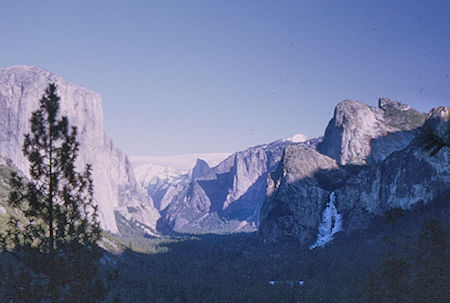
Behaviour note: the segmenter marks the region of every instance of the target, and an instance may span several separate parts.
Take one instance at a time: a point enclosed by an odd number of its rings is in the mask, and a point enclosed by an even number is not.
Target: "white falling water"
[[[337,211],[335,204],[335,194],[336,193],[332,192],[329,197],[329,201],[322,215],[322,219],[318,229],[317,239],[315,243],[308,248],[312,249],[318,247],[322,247],[333,239],[334,234],[342,230],[342,217]]]

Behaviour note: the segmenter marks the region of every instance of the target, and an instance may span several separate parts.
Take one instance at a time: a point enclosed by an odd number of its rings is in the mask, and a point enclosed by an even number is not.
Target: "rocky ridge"
[[[431,111],[423,127],[426,115],[419,113],[408,106],[388,99],[380,99],[378,108],[370,107],[360,102],[347,100],[337,105],[334,116],[327,127],[323,140],[316,150],[293,146],[288,146],[277,170],[269,175],[265,201],[262,207],[259,237],[267,241],[277,241],[283,239],[296,239],[305,245],[311,245],[321,232],[318,225],[323,225],[324,213],[332,201],[335,208],[335,216],[341,221],[328,224],[331,230],[339,223],[339,229],[346,233],[363,229],[377,216],[383,216],[385,211],[394,208],[409,209],[418,203],[427,203],[440,196],[450,194],[450,182],[449,147],[444,145],[434,156],[424,150],[420,138],[424,129],[431,129],[434,134],[446,142],[449,132],[449,107],[440,107]]]
[[[319,144],[318,149],[320,152],[337,160],[340,165],[354,164],[359,165],[363,165],[372,162],[380,162],[395,150],[399,150],[407,146],[416,133],[415,129],[423,124],[425,120],[425,115],[420,113],[406,105],[386,98],[380,98],[378,107],[372,107],[358,101],[352,100],[345,100],[337,105],[335,109],[334,116],[329,123],[326,129],[323,141]]]
[[[286,146],[293,143],[305,146],[313,146],[317,144],[317,140],[307,140],[302,134],[285,140],[279,140],[272,143],[254,147],[233,154],[214,167],[210,167],[207,162],[199,159],[184,181],[169,185],[165,194],[161,200],[161,214],[166,223],[176,231],[181,232],[220,232],[246,230],[254,230],[259,223],[260,208],[264,199],[266,184],[267,174],[276,168]]]

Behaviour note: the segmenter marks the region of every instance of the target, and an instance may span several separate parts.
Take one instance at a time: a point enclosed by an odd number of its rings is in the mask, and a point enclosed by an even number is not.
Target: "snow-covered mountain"
[[[187,171],[193,168],[198,158],[206,161],[210,166],[215,166],[231,154],[232,153],[197,153],[195,154],[186,154],[166,156],[130,156],[129,158],[131,163],[135,169],[139,168],[141,166],[146,164],[163,166],[164,167],[171,167],[178,170],[183,170]]]
[[[68,116],[69,123],[78,128],[77,140],[81,143],[78,160],[79,167],[83,167],[87,162],[93,165],[94,197],[99,206],[100,219],[101,225],[104,229],[114,232],[118,232],[115,212],[130,220],[136,220],[152,229],[156,229],[156,223],[160,216],[151,199],[136,182],[133,169],[126,155],[115,146],[111,138],[105,133],[103,123],[102,100],[99,94],[67,81],[60,77],[38,67],[26,66],[13,66],[0,69],[0,155],[10,159],[23,173],[28,174],[28,162],[21,152],[23,141],[23,135],[30,131],[29,120],[32,112],[38,108],[38,103],[49,83],[55,83],[57,87],[57,93],[61,98],[61,114]]]

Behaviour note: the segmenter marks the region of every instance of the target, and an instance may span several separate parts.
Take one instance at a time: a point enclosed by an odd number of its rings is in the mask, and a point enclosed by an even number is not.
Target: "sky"
[[[425,113],[437,105],[450,106],[450,1],[385,0],[377,1],[360,0],[350,1],[266,1],[262,0],[182,1],[91,1],[0,0],[0,67],[25,64],[38,66],[102,95],[105,129],[119,147],[129,155],[138,156],[150,155],[157,156],[207,152],[233,152],[300,133],[314,138],[322,135],[337,103],[345,99],[355,99],[376,107],[378,98],[387,97],[406,103]]]

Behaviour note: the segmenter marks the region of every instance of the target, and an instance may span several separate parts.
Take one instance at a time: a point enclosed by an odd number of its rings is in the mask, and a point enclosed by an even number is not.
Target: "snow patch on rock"
[[[296,134],[292,136],[285,139],[283,140],[285,141],[289,141],[293,143],[301,143],[306,141],[310,139],[305,135],[301,134]]]
[[[144,165],[156,165],[164,167],[170,167],[177,170],[183,170],[187,171],[193,168],[198,158],[206,161],[211,168],[215,166],[230,155],[230,153],[199,153],[197,154],[187,154],[167,156],[131,156],[130,160],[134,168],[137,169]]]
[[[157,185],[161,180],[165,180],[169,183],[177,183],[179,177],[188,173],[188,171],[179,169],[173,167],[169,167],[155,164],[144,164],[134,169],[136,178],[141,185],[146,188],[151,185]]]

